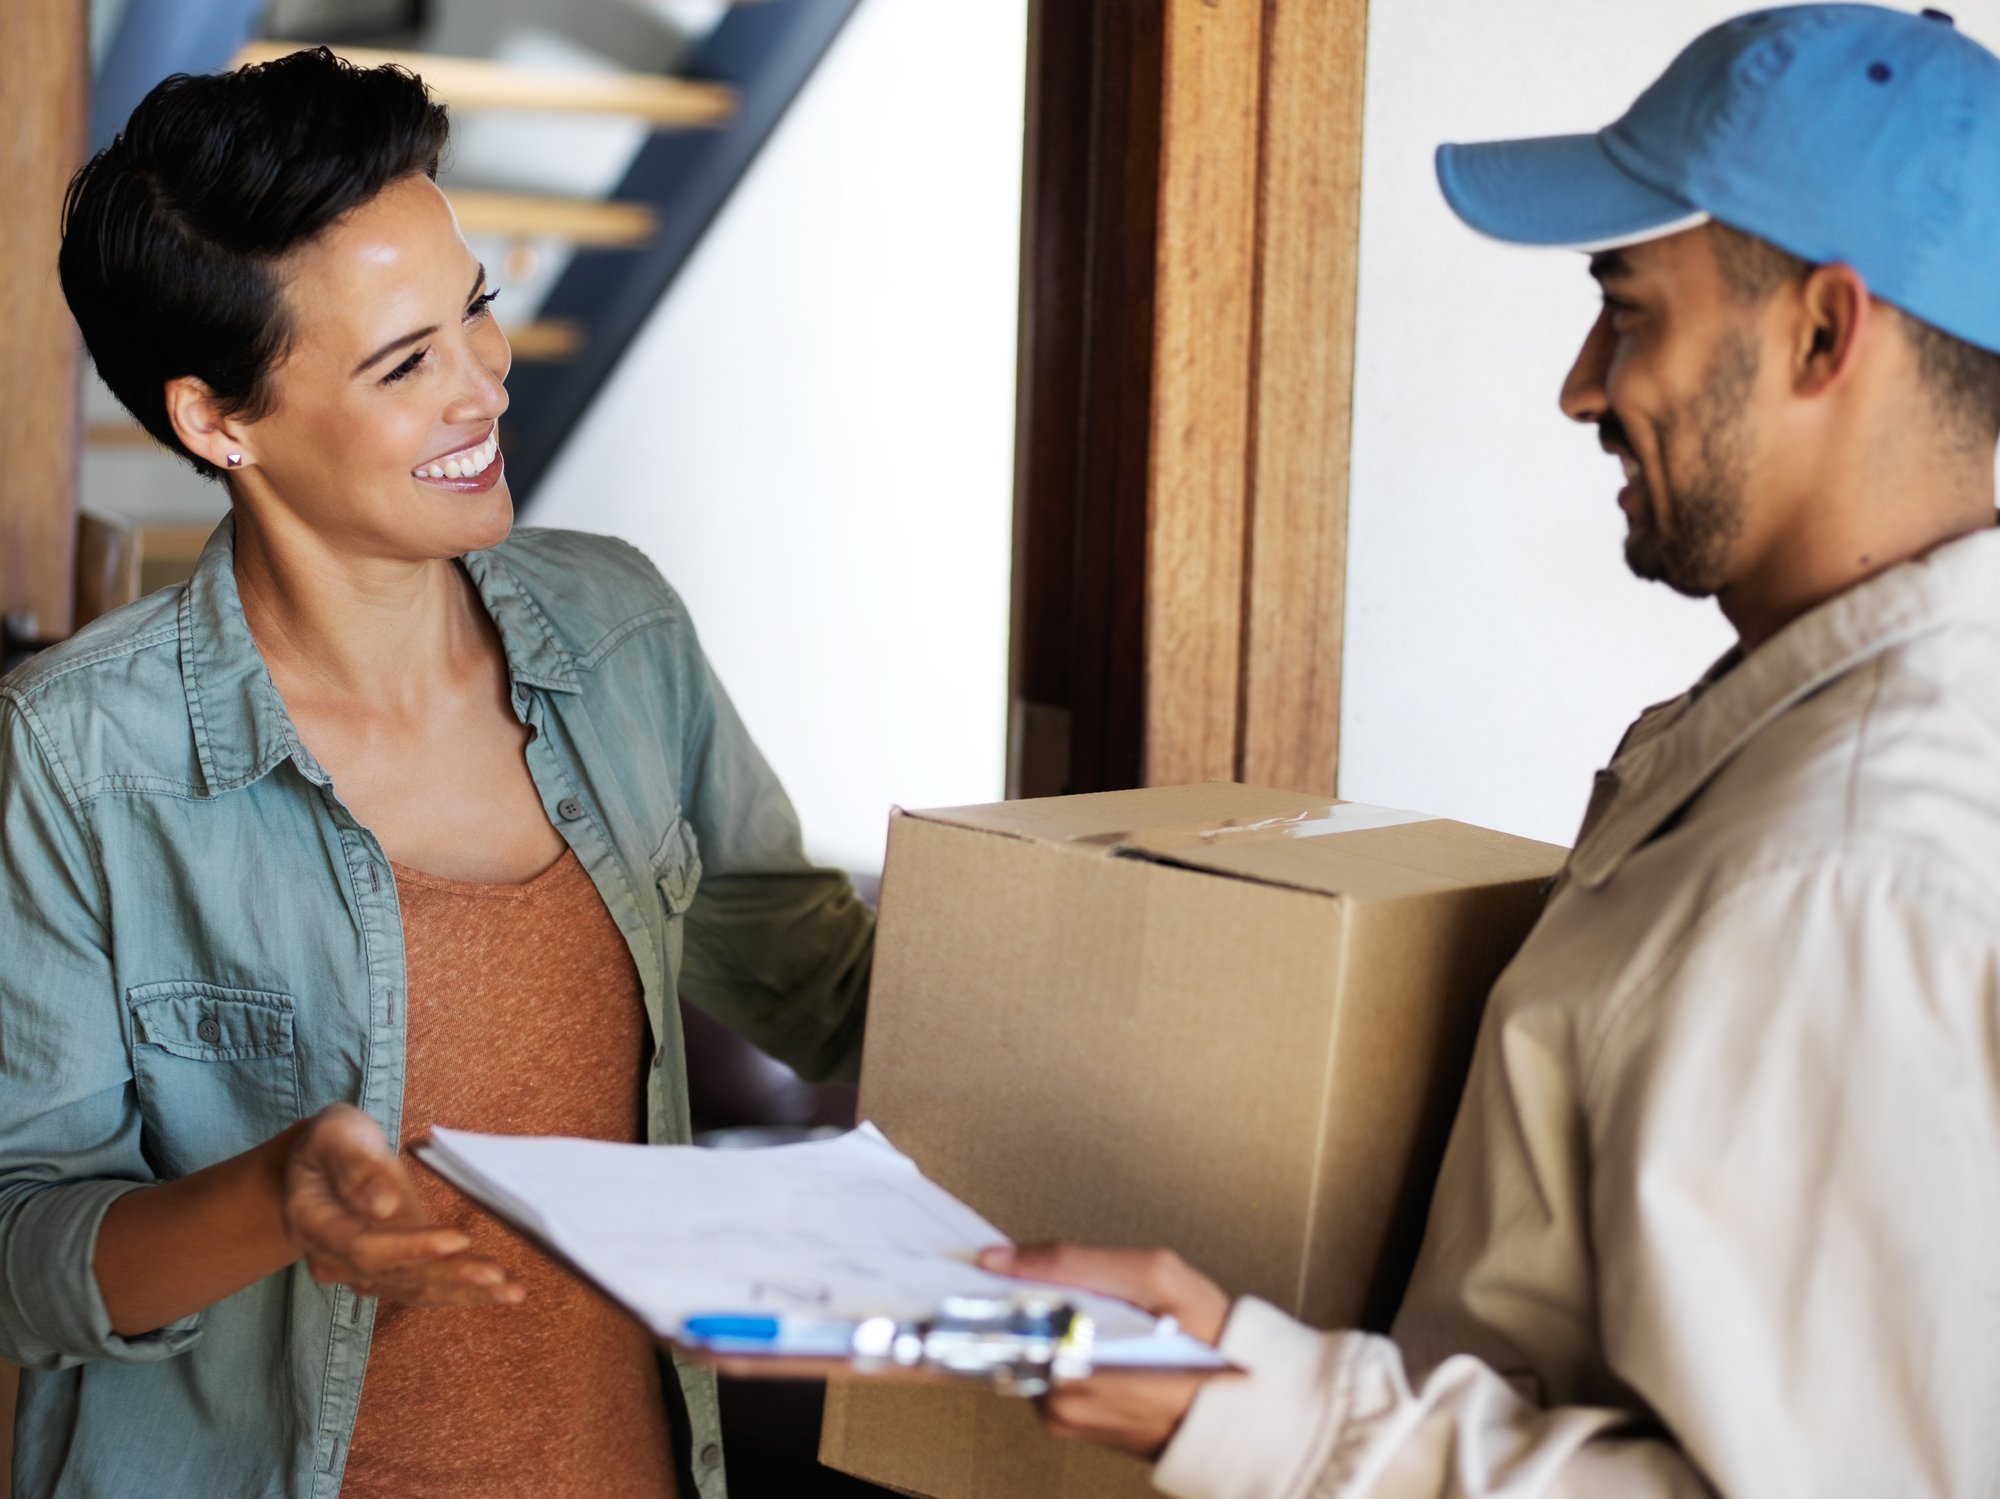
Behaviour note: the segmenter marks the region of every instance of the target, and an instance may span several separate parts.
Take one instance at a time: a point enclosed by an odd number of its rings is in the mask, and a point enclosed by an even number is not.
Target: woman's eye
[[[473,321],[487,314],[488,310],[501,292],[496,288],[475,298],[467,310],[466,321]]]
[[[387,385],[399,382],[417,369],[429,351],[427,347],[413,353],[402,362],[382,377],[381,384]]]

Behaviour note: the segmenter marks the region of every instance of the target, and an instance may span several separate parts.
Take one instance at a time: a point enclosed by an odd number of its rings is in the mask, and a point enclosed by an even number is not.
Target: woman
[[[168,79],[71,186],[61,258],[62,283],[102,377],[151,434],[227,484],[232,508],[186,587],[140,601],[34,660],[0,690],[0,1167],[0,1352],[25,1366],[15,1463],[18,1494],[661,1494],[675,1489],[667,1408],[685,1410],[684,1448],[702,1494],[722,1492],[713,1385],[689,1370],[664,1380],[645,1334],[472,1213],[390,1146],[440,1124],[676,1142],[688,1132],[676,990],[814,1077],[854,1070],[872,927],[843,876],[807,864],[792,809],[709,670],[679,599],[635,551],[607,538],[514,533],[498,433],[509,355],[487,284],[433,181],[448,125],[417,79],[397,69],[355,70],[321,49],[224,76]]]

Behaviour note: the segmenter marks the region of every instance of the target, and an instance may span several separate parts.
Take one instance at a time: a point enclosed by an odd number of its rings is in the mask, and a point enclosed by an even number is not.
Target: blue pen
[[[712,1312],[687,1316],[681,1324],[682,1342],[718,1352],[829,1357],[847,1357],[853,1350],[855,1322],[832,1319],[793,1319],[769,1314],[730,1312]]]

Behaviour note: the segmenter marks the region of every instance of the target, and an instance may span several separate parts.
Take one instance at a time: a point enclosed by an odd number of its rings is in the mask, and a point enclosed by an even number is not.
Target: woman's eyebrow
[[[438,325],[431,325],[399,337],[386,344],[357,364],[350,376],[358,376],[391,353],[432,335],[438,331]],[[474,282],[466,300],[468,304],[477,297],[487,277],[482,264],[477,267]]]

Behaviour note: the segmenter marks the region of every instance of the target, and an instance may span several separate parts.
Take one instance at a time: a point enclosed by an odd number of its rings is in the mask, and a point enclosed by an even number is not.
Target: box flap
[[[1553,846],[1422,814],[1226,782],[1196,784],[911,812],[908,816],[1111,856],[1139,858],[1330,895],[1374,899],[1547,878],[1559,864],[1561,851]]]
[[[1327,806],[1329,799],[1302,792],[1285,792],[1221,781],[1189,785],[1147,788],[915,811],[904,815],[1038,841],[1072,842],[1146,829],[1215,827],[1235,819],[1291,816]]]

